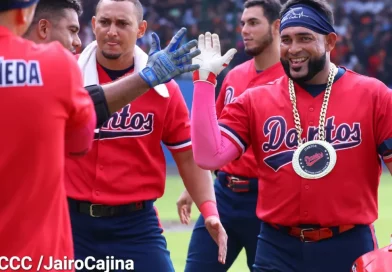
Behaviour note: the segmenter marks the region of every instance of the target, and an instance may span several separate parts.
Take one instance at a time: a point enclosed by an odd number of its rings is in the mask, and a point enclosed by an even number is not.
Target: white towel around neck
[[[90,85],[94,85],[99,84],[98,74],[96,60],[96,55],[97,43],[98,42],[94,41],[88,45],[82,52],[79,57],[78,62],[80,68],[82,72],[84,84],[85,87]],[[140,72],[144,67],[145,69],[148,59],[148,55],[139,47],[135,44],[134,57],[134,72]],[[163,83],[154,87],[154,89],[157,93],[163,97],[169,97],[168,89]]]

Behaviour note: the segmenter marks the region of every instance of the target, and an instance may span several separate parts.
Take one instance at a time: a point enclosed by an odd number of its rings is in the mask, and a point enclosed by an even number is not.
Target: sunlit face
[[[280,48],[281,54],[281,62],[287,75],[294,80],[298,82],[299,81],[305,82],[311,79],[317,74],[325,68],[327,52],[326,43],[326,36],[315,32],[304,27],[287,27],[281,31],[281,44]]]
[[[107,0],[100,3],[96,16],[94,16],[92,21],[93,31],[96,37],[96,38],[100,52],[106,59],[117,59],[125,55],[131,54],[138,38],[139,38],[144,34],[143,25],[138,19],[136,7],[132,2],[126,1],[119,1],[121,2]]]
[[[75,10],[71,9],[67,9],[63,11],[63,12],[61,17],[58,17],[58,21],[50,23],[50,28],[48,28],[48,41],[59,41],[64,47],[72,52],[76,52],[74,51],[81,46],[81,41],[78,35],[80,28],[78,16]]]
[[[273,42],[273,38],[271,26],[264,14],[263,8],[259,6],[253,6],[255,7],[246,8],[243,12],[241,19],[242,30],[241,32],[244,43],[246,53],[252,56],[256,56],[260,54]]]

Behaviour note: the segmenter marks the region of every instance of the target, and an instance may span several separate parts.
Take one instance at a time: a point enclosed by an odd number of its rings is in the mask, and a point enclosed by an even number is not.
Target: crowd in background
[[[339,40],[331,56],[334,63],[344,66],[357,72],[378,78],[388,85],[392,87],[392,0],[328,0],[333,7],[335,16],[335,29],[339,35]],[[243,51],[243,45],[240,33],[240,20],[244,0],[140,0],[144,8],[144,18],[148,23],[148,30],[145,36],[137,42],[148,53],[151,32],[155,32],[160,36],[162,48],[169,43],[171,38],[178,29],[184,26],[188,28],[187,40],[195,39],[201,33],[209,31],[219,34],[223,53],[232,47],[237,48],[238,52],[232,62],[232,67],[250,58]],[[94,14],[97,0],[83,0],[84,12],[81,19],[81,31],[80,35],[84,45],[92,41],[94,36],[91,30],[91,18]],[[282,4],[287,1],[281,0]]]

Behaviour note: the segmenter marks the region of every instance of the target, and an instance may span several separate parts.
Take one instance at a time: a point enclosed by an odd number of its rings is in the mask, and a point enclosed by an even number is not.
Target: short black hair
[[[280,18],[279,13],[281,9],[281,4],[279,0],[247,0],[244,4],[244,8],[249,8],[257,6],[259,6],[263,9],[264,13],[264,15],[267,19],[270,24],[271,24],[276,20]]]
[[[26,34],[30,32],[40,20],[45,19],[53,22],[57,19],[63,15],[64,10],[68,9],[72,9],[76,12],[78,16],[81,16],[83,12],[83,8],[80,0],[40,0],[37,5],[34,16],[33,20]]]
[[[327,18],[328,22],[332,25],[334,25],[334,17],[332,8],[326,0],[288,0],[283,6],[281,11],[280,13],[280,17],[281,17],[294,5],[299,4],[303,4],[311,7],[320,12]]]
[[[137,18],[139,23],[143,21],[143,7],[140,1],[138,0],[111,0],[109,1],[122,2],[127,1],[133,3],[135,6],[137,14]],[[96,6],[95,14],[97,14],[97,13],[99,6],[103,0],[99,0],[99,1]]]

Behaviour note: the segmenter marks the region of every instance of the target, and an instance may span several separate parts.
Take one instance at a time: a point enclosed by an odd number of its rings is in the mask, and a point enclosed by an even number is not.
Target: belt
[[[257,192],[258,184],[258,179],[256,178],[249,178],[241,177],[229,174],[224,172],[218,171],[216,174],[219,180],[222,185],[228,188],[232,191],[237,193],[256,192]]]
[[[275,228],[290,235],[300,239],[303,242],[316,242],[322,240],[331,238],[349,230],[353,229],[356,225],[344,225],[333,227],[320,227],[308,228],[294,227],[290,227],[282,226],[274,224],[268,224]]]
[[[96,204],[88,202],[75,200],[75,199],[68,198],[68,202],[70,209],[77,211],[77,212],[89,215],[92,217],[111,217],[125,215],[136,211],[143,210],[146,206],[146,202],[144,201],[131,203],[123,205],[118,205],[114,206],[108,205]]]

